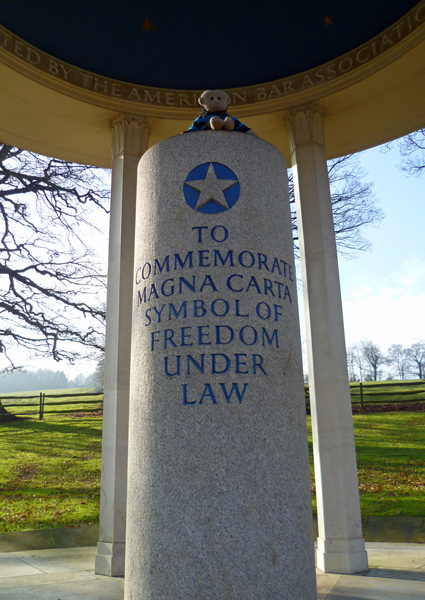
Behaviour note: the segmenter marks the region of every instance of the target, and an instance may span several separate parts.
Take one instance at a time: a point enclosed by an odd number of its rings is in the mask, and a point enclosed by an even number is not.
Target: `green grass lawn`
[[[98,523],[100,483],[101,434],[102,418],[100,413],[79,412],[58,414],[48,414],[48,404],[54,400],[46,398],[45,420],[39,421],[36,414],[26,420],[0,423],[0,532],[38,529]],[[384,515],[425,516],[425,412],[386,412],[375,414],[358,414],[354,417],[362,511],[363,515]],[[83,410],[97,406],[83,404],[77,408]],[[315,510],[315,497],[312,504]]]
[[[48,414],[49,403],[56,401],[46,397],[44,421],[40,421],[36,415],[27,420],[0,423],[0,532],[39,529],[97,523],[99,510],[102,416],[98,413],[80,412],[57,414]],[[79,410],[99,408],[100,404],[77,405]],[[77,390],[57,390],[58,393],[73,393]],[[15,413],[33,409],[9,409]],[[22,398],[32,393],[14,394]],[[63,410],[77,407],[68,404]],[[51,406],[56,410],[60,410],[61,406]],[[103,400],[100,394],[98,400]]]
[[[425,412],[385,412],[374,414],[357,414],[353,416],[357,456],[361,509],[363,515],[407,516],[425,516]],[[308,418],[310,453],[312,452],[310,418]],[[314,478],[312,474],[312,489],[314,490]],[[313,496],[313,506],[316,511],[315,499]],[[311,475],[313,472],[313,467],[311,462]]]
[[[354,415],[355,432],[362,514],[381,515],[425,516],[425,412],[414,412],[398,413],[391,413],[360,415]]]

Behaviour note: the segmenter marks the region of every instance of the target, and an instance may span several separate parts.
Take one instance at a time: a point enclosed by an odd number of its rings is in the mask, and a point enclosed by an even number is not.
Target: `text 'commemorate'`
[[[142,262],[135,268],[135,307],[139,322],[149,333],[149,350],[167,380],[182,381],[180,396],[182,405],[240,404],[250,396],[248,389],[254,377],[270,377],[268,361],[280,349],[283,333],[281,327],[285,320],[286,307],[292,304],[292,296],[295,292],[294,272],[291,264],[284,259],[257,251],[224,248],[229,239],[229,230],[223,226],[216,226],[210,229],[206,226],[192,228],[194,244],[202,245],[200,249],[177,252]],[[213,378],[208,382],[204,382],[202,390],[198,389],[201,376]],[[235,381],[219,380],[233,376]]]

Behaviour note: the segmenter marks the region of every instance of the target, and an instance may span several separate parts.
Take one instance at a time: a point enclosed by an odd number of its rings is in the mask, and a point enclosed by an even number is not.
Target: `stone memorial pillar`
[[[314,600],[316,596],[312,520],[305,409],[291,224],[285,160],[273,146],[252,135],[219,131],[190,132],[164,141],[147,151],[140,162],[137,209],[130,404],[129,463],[126,556],[125,599],[198,600],[231,598],[249,600]]]

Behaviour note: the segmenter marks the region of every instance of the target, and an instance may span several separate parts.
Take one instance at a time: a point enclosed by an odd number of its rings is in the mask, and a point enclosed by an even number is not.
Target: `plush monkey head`
[[[214,112],[225,111],[229,105],[231,100],[228,94],[221,90],[208,90],[204,91],[198,100],[199,104],[208,112]]]

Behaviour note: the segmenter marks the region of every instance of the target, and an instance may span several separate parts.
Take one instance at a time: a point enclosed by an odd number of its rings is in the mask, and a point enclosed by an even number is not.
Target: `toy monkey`
[[[249,133],[255,135],[253,131],[238,120],[227,113],[227,108],[231,101],[230,96],[225,92],[221,90],[208,90],[203,92],[197,102],[205,109],[195,120],[187,131],[214,130],[238,131],[244,133]]]

